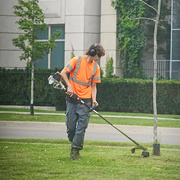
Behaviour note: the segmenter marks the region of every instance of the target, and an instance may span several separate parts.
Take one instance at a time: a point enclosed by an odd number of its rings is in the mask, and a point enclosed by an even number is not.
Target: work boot
[[[71,160],[82,160],[81,155],[80,157],[79,150],[77,149],[72,149],[71,151],[70,158],[71,156]]]

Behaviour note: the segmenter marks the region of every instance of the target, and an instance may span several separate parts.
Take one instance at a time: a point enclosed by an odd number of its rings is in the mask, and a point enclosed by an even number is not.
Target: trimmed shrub
[[[120,79],[116,78],[112,79],[105,78],[102,79],[102,83],[97,85],[98,89],[97,100],[99,104],[98,110],[103,111],[107,111],[128,112],[144,112],[153,113],[153,80],[131,79]],[[172,81],[168,80],[157,80],[157,107],[158,113],[162,113],[179,114],[180,112],[180,80],[174,80]]]
[[[96,110],[103,111],[130,112],[136,112],[153,113],[153,80],[131,79],[107,78],[102,78],[102,82],[99,84],[97,84],[97,100],[99,104]],[[30,77],[31,75],[29,69],[23,70],[14,69],[12,70],[0,69],[0,105],[30,105]],[[66,105],[65,100],[65,92],[54,88],[48,84],[48,76],[58,70],[35,70],[34,87],[34,105],[39,106],[56,106],[58,110],[65,110]],[[157,107],[158,113],[180,114],[180,80],[157,80]],[[60,69],[57,71],[61,71]]]

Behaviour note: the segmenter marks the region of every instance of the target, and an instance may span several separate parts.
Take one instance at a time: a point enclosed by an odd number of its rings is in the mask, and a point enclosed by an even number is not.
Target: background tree
[[[142,17],[145,11],[144,4],[140,3],[139,0],[128,1],[126,0],[112,0],[112,5],[117,11],[117,28],[118,46],[120,53],[120,61],[122,66],[123,76],[125,78],[144,78],[142,59],[143,58],[142,51],[144,46],[146,42],[146,38],[142,32],[143,26],[144,25],[140,23],[140,20],[134,21],[129,21],[127,17],[133,18],[138,17]]]
[[[157,93],[156,88],[157,70],[157,36],[159,20],[160,16],[161,6],[161,0],[158,0],[157,9],[143,1],[144,0],[138,0],[143,3],[150,8],[154,10],[156,14],[155,17],[156,18],[151,18],[141,17],[140,19],[142,19],[154,21],[154,44],[153,57],[154,67],[153,86],[153,103],[154,121],[154,131],[153,136],[154,140],[153,149],[153,153],[156,155],[160,155],[160,148],[158,139],[157,130],[157,104],[156,97]],[[139,19],[139,18],[135,18],[135,19]]]
[[[157,110],[156,95],[157,95],[156,88],[156,83],[157,67],[157,32],[159,21],[161,5],[161,0],[158,0],[158,10],[155,9],[156,13],[156,16],[154,28],[154,52],[153,56],[154,68],[153,87],[153,103],[154,119],[154,143],[153,150],[155,151],[153,151],[155,155],[159,155],[160,151],[155,148],[157,148],[156,146],[158,143],[157,126]]]
[[[14,14],[18,16],[19,20],[15,22],[19,25],[19,29],[22,30],[22,34],[12,40],[14,46],[19,47],[23,52],[21,56],[20,55],[20,60],[27,60],[27,62],[29,62],[31,69],[31,94],[30,111],[31,115],[34,115],[33,104],[33,99],[34,79],[34,63],[42,58],[44,54],[44,52],[49,53],[56,47],[55,40],[55,38],[60,36],[61,32],[60,30],[56,31],[50,38],[47,42],[39,42],[36,34],[38,30],[39,31],[43,33],[48,26],[44,21],[45,16],[44,15],[42,9],[38,6],[39,1],[37,0],[27,0],[29,1],[18,0],[18,5],[13,6],[14,10]]]
[[[139,19],[144,16],[150,19],[156,16],[154,9],[150,8],[143,3],[138,0],[129,1],[127,0],[111,0],[113,6],[117,11],[117,28],[118,48],[120,56],[120,61],[122,66],[123,76],[125,78],[147,78],[143,70],[143,62],[144,56],[147,51],[153,54],[153,43],[154,21],[145,21]],[[171,0],[162,0],[161,7],[161,15],[159,21],[157,38],[158,42],[157,57],[165,59],[165,60],[170,58],[170,15],[171,13],[169,4]],[[157,1],[151,0],[144,0],[151,6],[157,8]],[[131,21],[127,19],[129,18],[131,19],[136,18],[138,19],[135,21]],[[149,58],[153,60],[153,55]]]
[[[140,39],[135,39],[133,35],[137,34],[138,33],[132,31],[133,27],[135,31],[141,19],[153,21],[154,23],[154,30],[153,37],[154,35],[153,48],[153,58],[154,66],[153,87],[153,102],[154,122],[154,136],[153,153],[157,155],[159,155],[160,151],[160,147],[158,143],[157,126],[157,108],[156,97],[157,91],[156,93],[157,65],[157,34],[160,15],[161,5],[161,0],[158,0],[156,5],[157,9],[149,4],[142,0],[136,0],[132,2],[124,0],[115,0],[117,1],[112,1],[112,5],[118,10],[121,12],[117,14],[120,15],[119,23],[123,27],[118,27],[121,29],[122,33],[120,36],[122,36],[122,42],[121,49],[128,50],[127,46],[130,46],[130,50],[133,49],[133,51],[137,50],[138,52],[141,48],[133,48],[134,46],[134,42],[138,41]],[[145,11],[145,6],[155,13],[153,16],[155,18],[149,17],[142,17]],[[124,57],[125,61],[129,63],[129,59],[125,59],[124,52],[124,50],[123,51],[121,50],[120,53],[122,53]],[[132,45],[128,43],[132,41]],[[135,62],[131,63],[135,65]],[[131,69],[127,68],[125,68],[129,70]],[[119,36],[119,32],[118,31],[118,36]],[[131,34],[131,37],[128,35]],[[136,56],[133,57],[137,57],[137,54]],[[138,29],[137,32],[139,32]],[[121,38],[118,39],[121,40]],[[136,21],[131,21],[134,20]]]

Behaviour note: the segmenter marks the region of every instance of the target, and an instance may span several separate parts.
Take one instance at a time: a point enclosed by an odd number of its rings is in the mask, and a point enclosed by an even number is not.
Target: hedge
[[[3,105],[29,105],[30,103],[30,93],[31,83],[30,81],[31,73],[29,69],[14,69],[12,70],[0,69],[0,104]],[[64,92],[55,89],[51,87],[48,83],[48,78],[50,74],[52,74],[58,70],[60,71],[60,69],[55,69],[57,70],[35,70],[34,75],[34,105],[39,106],[58,106],[58,108],[65,109],[65,103],[64,99],[65,97]]]
[[[153,84],[152,80],[131,79],[107,78],[102,78],[102,82],[99,84],[97,84],[97,100],[99,104],[98,111],[105,111],[128,112],[136,112],[153,113]],[[0,69],[0,105],[30,105],[30,72],[28,69],[24,70],[13,69],[13,70]],[[58,70],[35,70],[34,89],[34,105],[41,106],[56,106],[58,110],[65,110],[66,105],[65,102],[65,94],[63,91],[55,89],[48,84],[48,80],[49,75],[57,71]],[[180,80],[157,80],[157,107],[158,113],[180,114]]]
[[[131,79],[115,79],[102,79],[101,84],[98,84],[98,93],[97,100],[99,104],[99,111],[106,111],[129,112],[138,112],[153,113],[153,80]],[[158,113],[180,114],[180,80],[157,80],[157,107]]]

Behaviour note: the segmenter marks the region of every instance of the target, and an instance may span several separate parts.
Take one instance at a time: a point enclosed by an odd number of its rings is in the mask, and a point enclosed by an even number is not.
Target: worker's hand
[[[98,102],[97,101],[93,101],[92,103],[92,107],[97,107],[98,106]]]
[[[66,92],[71,98],[73,95],[73,89],[71,85],[70,84],[67,88],[67,92]]]
[[[98,105],[97,101],[93,101],[92,104],[92,106],[89,110],[89,112],[93,111]]]

